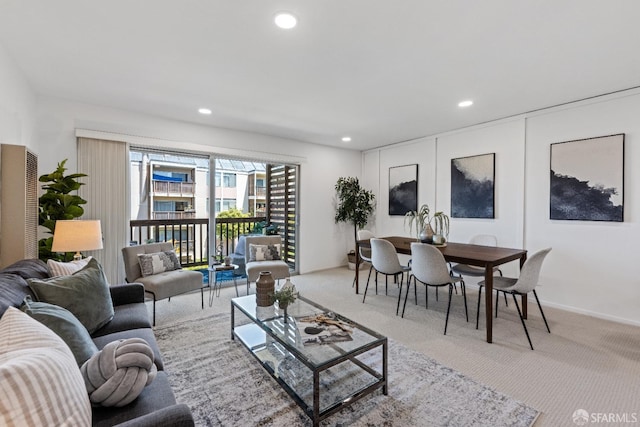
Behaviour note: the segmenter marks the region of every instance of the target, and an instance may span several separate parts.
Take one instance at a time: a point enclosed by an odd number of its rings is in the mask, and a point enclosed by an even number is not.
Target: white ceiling
[[[480,0],[104,0],[0,0],[0,41],[24,73],[36,93],[141,112],[191,122],[256,132],[315,143],[363,149],[404,141],[640,85],[640,0]],[[282,9],[296,13],[300,24],[293,30],[280,30],[273,25],[273,15]],[[472,98],[476,104],[466,109],[457,108],[457,102]],[[213,109],[211,117],[197,114],[199,106]],[[354,139],[346,145],[339,139],[346,134]]]

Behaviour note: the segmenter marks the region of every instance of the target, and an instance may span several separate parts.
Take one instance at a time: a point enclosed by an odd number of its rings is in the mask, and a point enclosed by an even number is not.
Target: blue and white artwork
[[[389,215],[405,215],[408,211],[417,211],[417,190],[418,164],[408,165],[389,168]]]
[[[624,134],[606,136],[551,144],[550,197],[550,219],[559,220],[607,221],[622,222],[624,210],[623,204],[624,164]]]
[[[451,218],[494,218],[494,206],[495,153],[452,159],[451,163]]]

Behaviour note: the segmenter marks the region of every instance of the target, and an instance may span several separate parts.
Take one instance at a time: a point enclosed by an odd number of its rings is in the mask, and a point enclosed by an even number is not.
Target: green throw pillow
[[[39,302],[45,302],[63,307],[70,311],[91,334],[109,322],[114,317],[114,311],[108,283],[101,266],[94,258],[83,268],[69,276],[61,276],[43,280],[37,279],[28,279],[29,286]]]
[[[87,330],[72,313],[62,307],[55,305],[42,302],[35,302],[31,300],[30,296],[27,296],[24,301],[20,309],[34,319],[46,326],[58,335],[70,348],[75,358],[78,365],[80,366],[92,356],[98,352],[98,349],[92,340]]]

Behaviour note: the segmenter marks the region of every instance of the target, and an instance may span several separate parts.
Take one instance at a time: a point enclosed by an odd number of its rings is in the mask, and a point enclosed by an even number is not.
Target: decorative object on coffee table
[[[284,323],[287,323],[287,307],[294,302],[298,294],[295,287],[288,277],[286,281],[283,285],[279,290],[275,291],[271,294],[271,300],[272,304],[277,302],[280,309],[284,310]]]
[[[256,301],[258,306],[264,307],[269,306],[273,304],[271,297],[274,293],[275,289],[275,281],[270,271],[262,271],[259,273],[259,277],[256,283]]]

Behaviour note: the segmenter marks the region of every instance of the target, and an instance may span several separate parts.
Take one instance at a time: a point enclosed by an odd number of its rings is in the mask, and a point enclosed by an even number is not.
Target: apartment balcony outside
[[[195,183],[191,182],[177,182],[158,180],[152,180],[152,191],[155,196],[176,197],[195,197]]]
[[[249,197],[253,197],[262,199],[266,198],[266,187],[259,187],[251,188],[250,186]]]
[[[260,216],[241,218],[217,218],[215,230],[210,234],[208,218],[170,219],[130,220],[129,240],[131,245],[158,242],[172,242],[183,267],[210,265],[211,261],[209,250],[209,237],[215,239],[216,250],[221,252],[215,255],[227,256],[235,251],[239,235],[251,233],[255,227],[256,223],[265,221],[267,217]]]

